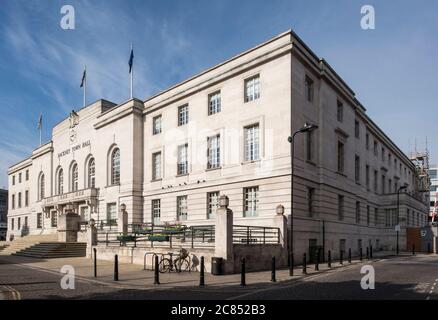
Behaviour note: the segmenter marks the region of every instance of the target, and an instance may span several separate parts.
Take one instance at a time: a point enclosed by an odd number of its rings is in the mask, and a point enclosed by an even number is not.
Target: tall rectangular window
[[[382,175],[381,178],[381,194],[385,194],[386,192],[386,179],[385,175]]]
[[[366,208],[367,210],[366,214],[367,212],[367,225],[370,225],[370,207],[368,204]]]
[[[312,102],[313,100],[313,93],[314,95],[313,88],[313,80],[308,76],[306,76],[305,79],[305,93],[306,99],[308,102]]]
[[[156,224],[160,222],[161,214],[161,203],[160,199],[155,199],[153,200],[152,201],[152,215],[153,223]]]
[[[42,213],[37,213],[37,229],[41,229],[42,227]]]
[[[337,100],[337,121],[339,122],[343,122],[343,103],[341,101]]]
[[[212,115],[220,112],[221,110],[221,92],[219,91],[213,93],[208,96],[208,115]]]
[[[360,137],[360,128],[359,121],[357,120],[355,120],[355,137],[358,138]]]
[[[378,225],[378,208],[376,208],[378,207],[374,208],[374,225]]]
[[[340,221],[344,220],[344,196],[340,195],[338,195],[338,218]]]
[[[178,126],[181,126],[187,124],[189,120],[189,113],[188,104],[178,107]]]
[[[314,214],[314,210],[313,205],[315,190],[314,188],[307,188],[307,205],[308,213],[309,217],[312,217]]]
[[[373,148],[374,155],[377,156],[378,154],[378,145],[377,141],[374,141]]]
[[[345,172],[344,171],[344,144],[340,141],[338,141],[337,159],[337,171],[341,173]]]
[[[15,209],[15,196],[13,193],[11,200],[11,209]]]
[[[17,226],[18,230],[21,230],[21,217],[18,217],[17,220]]]
[[[161,152],[157,152],[152,154],[152,179],[155,180],[160,179],[161,177],[161,165],[162,161],[161,156]]]
[[[219,168],[221,164],[220,163],[220,135],[216,135],[216,136],[209,137],[207,140],[207,167],[208,169]]]
[[[360,181],[360,157],[356,155],[355,158],[355,180],[358,184]]]
[[[367,132],[365,137],[367,138],[365,140],[366,150],[369,150],[369,135]]]
[[[245,161],[254,161],[259,159],[259,124],[255,124],[244,128],[244,157]]]
[[[385,159],[385,148],[382,147],[381,150],[381,158],[383,162]]]
[[[366,165],[366,186],[369,191],[370,185],[370,169],[369,165]]]
[[[378,193],[378,171],[376,170],[374,170],[374,192],[377,193]]]
[[[29,204],[29,192],[27,189],[25,192],[25,206],[27,207]]]
[[[187,203],[187,196],[185,195],[183,196],[178,196],[177,199],[177,220],[179,221],[183,221],[187,220],[187,210],[188,212]]]
[[[11,220],[11,230],[14,230],[15,226],[15,221],[13,217]]]
[[[18,179],[20,184],[22,181],[22,173],[20,172],[18,177],[20,177]]]
[[[306,133],[306,157],[307,161],[313,161],[313,131],[310,131]]]
[[[392,193],[392,179],[389,179],[388,182],[388,193]]]
[[[153,135],[154,135],[158,134],[162,132],[162,115],[158,115],[153,118]]]
[[[391,210],[389,209],[385,209],[385,227],[390,227],[391,225]]]
[[[12,178],[12,185],[15,185],[15,175],[13,175]]]
[[[358,201],[356,201],[356,223],[358,223],[359,224],[361,219],[360,204],[360,202]]]
[[[177,174],[180,175],[187,174],[188,172],[188,145],[186,142],[186,144],[178,146],[178,157],[177,170]]]
[[[27,182],[29,179],[29,170],[26,170],[25,173],[25,178]]]
[[[244,83],[245,87],[245,102],[247,102],[255,100],[259,98],[260,98],[260,77],[261,76],[257,75],[250,78],[246,79]]]
[[[258,196],[259,186],[254,186],[256,187],[252,187],[244,188],[244,209],[243,216],[245,217],[256,216],[259,214],[257,213],[258,207]]]
[[[22,206],[22,195],[20,191],[18,194],[18,208],[21,208]]]
[[[106,211],[107,219],[107,223],[112,223],[116,221],[117,221],[117,216],[116,203],[108,203],[107,206],[107,213]]]
[[[214,191],[216,192],[208,192],[207,195],[207,218],[210,219],[214,219],[216,216],[216,212],[218,205],[219,195],[219,191]]]
[[[53,228],[57,227],[58,213],[56,211],[52,211],[51,214],[51,227]]]

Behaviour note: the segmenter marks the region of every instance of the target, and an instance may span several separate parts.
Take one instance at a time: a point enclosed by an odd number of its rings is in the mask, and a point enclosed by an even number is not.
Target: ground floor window
[[[116,203],[108,203],[107,206],[107,222],[109,223],[117,221],[117,214],[116,207]]]
[[[88,221],[89,219],[89,208],[86,206],[84,206],[80,208],[80,212],[81,220],[84,221]]]
[[[11,218],[11,230],[14,230],[15,226],[15,222],[14,218]]]
[[[177,199],[177,217],[178,221],[187,220],[187,196],[178,196]]]
[[[207,218],[210,219],[214,219],[216,216],[216,211],[218,206],[219,192],[217,191],[215,192],[211,192],[207,193]]]
[[[57,212],[55,211],[54,210],[51,214],[51,227],[57,227]]]
[[[42,213],[37,213],[37,228],[40,229],[42,228]]]
[[[257,213],[258,207],[258,198],[259,186],[254,186],[256,187],[252,187],[244,188],[244,209],[243,216],[246,217],[252,216],[256,216],[259,214]]]
[[[155,224],[160,222],[161,212],[161,203],[160,199],[155,199],[153,200],[152,201],[152,213],[153,223]]]
[[[20,216],[17,220],[17,224],[18,230],[21,230],[21,220]]]

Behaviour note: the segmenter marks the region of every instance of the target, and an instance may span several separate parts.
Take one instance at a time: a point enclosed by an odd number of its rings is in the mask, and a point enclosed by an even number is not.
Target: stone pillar
[[[77,213],[69,212],[59,216],[58,219],[58,242],[77,242],[77,234],[80,228],[80,217]]]
[[[228,209],[229,201],[228,197],[224,196],[224,195],[219,198],[219,207],[216,213],[215,238],[215,257],[219,257],[223,258],[223,263],[222,267],[224,273],[231,273],[234,271],[233,240],[233,213],[231,209]]]
[[[284,215],[284,206],[280,205],[278,205],[276,209],[276,215],[274,218],[274,223],[275,227],[279,228],[279,236],[280,244],[282,245],[283,249],[287,251],[288,247],[287,230],[288,232],[287,225],[287,219]]]
[[[94,219],[90,219],[89,223],[89,227],[87,230],[87,255],[90,256],[92,255],[93,250],[93,246],[96,246],[97,244],[97,229],[95,225],[95,221]]]
[[[118,222],[118,231],[126,235],[128,231],[128,214],[126,210],[126,205],[121,203],[120,208]]]

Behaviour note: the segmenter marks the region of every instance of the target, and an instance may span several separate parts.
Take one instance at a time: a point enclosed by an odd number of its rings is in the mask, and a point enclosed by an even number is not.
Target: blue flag
[[[131,73],[132,69],[133,61],[134,57],[133,50],[132,48],[131,51],[129,62],[129,73]]]

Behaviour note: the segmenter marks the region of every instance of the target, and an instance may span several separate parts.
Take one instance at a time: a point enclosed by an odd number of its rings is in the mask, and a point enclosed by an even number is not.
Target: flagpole
[[[132,60],[131,72],[130,75],[130,94],[132,100],[133,97],[133,69],[134,71],[133,64],[134,64]],[[131,53],[133,50],[133,45],[131,42]]]
[[[83,101],[83,105],[85,108],[86,104],[86,87],[87,81],[86,68],[86,64],[84,67],[85,77],[84,82]]]

